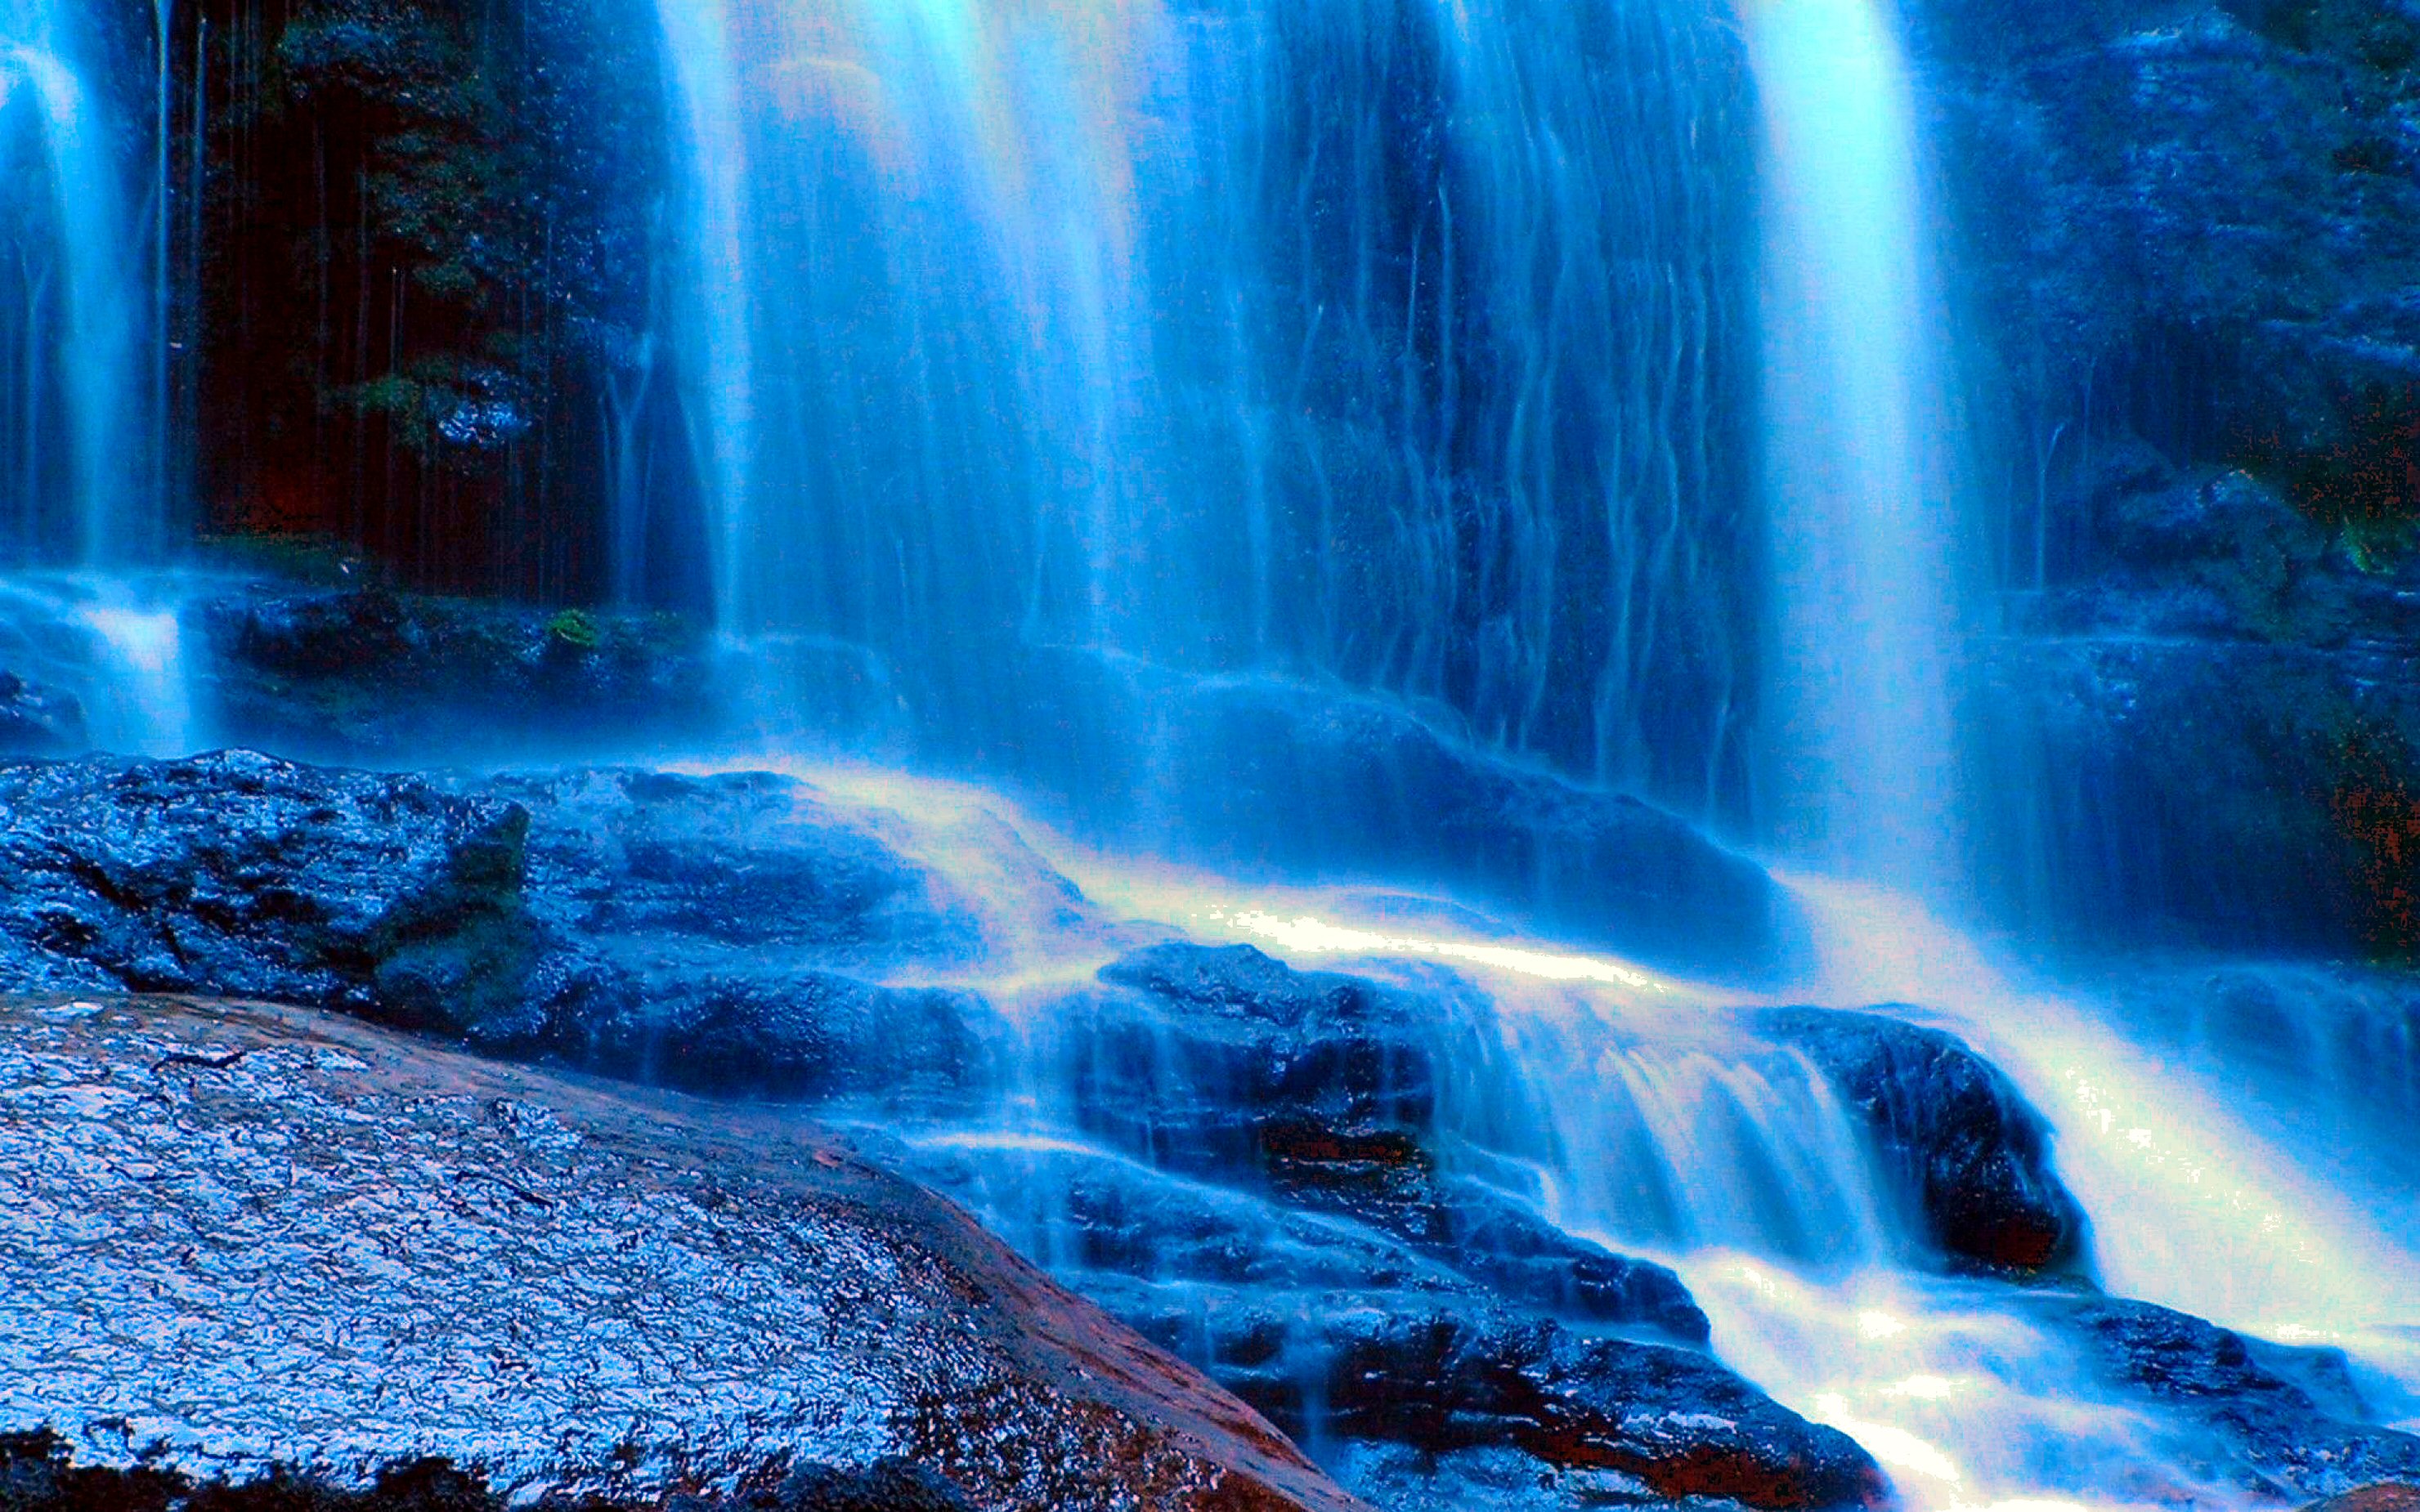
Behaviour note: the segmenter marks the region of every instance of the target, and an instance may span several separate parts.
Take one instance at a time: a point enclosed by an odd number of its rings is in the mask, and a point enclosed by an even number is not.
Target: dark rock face
[[[444,0],[308,0],[256,18],[227,0],[208,0],[200,46],[175,49],[176,87],[213,126],[176,171],[207,187],[194,349],[178,363],[197,411],[198,479],[215,530],[331,537],[387,563],[414,585],[522,594],[543,602],[593,601],[611,594],[610,554],[648,545],[613,539],[616,501],[664,529],[690,506],[690,471],[668,378],[650,340],[651,209],[661,186],[664,145],[653,15],[631,0],[517,0],[492,12]]]
[[[800,1464],[830,1466],[825,1506],[888,1478],[936,1504],[1025,1509],[1357,1507],[1245,1408],[1042,1277],[941,1202],[845,1156],[797,1124],[659,1099],[623,1099],[294,1011],[50,998],[0,1004],[0,1164],[14,1199],[0,1217],[0,1267],[12,1303],[0,1380],[0,1429],[54,1428],[82,1459],[216,1479],[305,1464],[345,1484],[425,1455],[477,1465],[512,1498],[609,1496],[652,1504],[669,1493],[777,1490]]]
[[[326,761],[396,760],[443,750],[453,759],[537,749],[559,758],[565,750],[695,736],[718,725],[710,662],[701,631],[671,617],[599,611],[554,612],[508,605],[360,590],[274,589],[206,595],[187,611],[208,656],[204,694],[214,727],[287,754]]]
[[[1757,1014],[1759,1026],[1804,1052],[1863,1119],[1878,1151],[1945,1254],[1955,1263],[2017,1273],[2074,1269],[2086,1259],[2086,1224],[2082,1209],[2050,1166],[2050,1128],[2004,1074],[1953,1035],[1892,1018],[1816,1009],[1784,1009]]]
[[[2213,1324],[2147,1304],[2098,1297],[2044,1298],[2036,1304],[2081,1341],[2089,1367],[2113,1386],[2202,1426],[2214,1437],[2225,1458],[2211,1470],[2246,1490],[2273,1500],[2342,1495],[2381,1481],[2420,1481],[2420,1437],[2374,1426],[2338,1351],[2288,1348],[2253,1340]]]
[[[318,771],[240,752],[183,763],[136,764],[111,758],[0,767],[0,854],[8,861],[0,896],[10,984],[20,989],[111,987],[259,996],[464,1030],[517,1010],[535,943],[519,906],[528,811],[508,803],[452,796],[420,779]]]
[[[1708,1321],[1671,1273],[1565,1234],[1510,1196],[1438,1169],[1437,1086],[1450,1057],[1484,1053],[1449,995],[1418,993],[1351,976],[1296,972],[1247,945],[1215,949],[1176,942],[1131,953],[1101,970],[1104,982],[1134,988],[1139,995],[1073,1000],[1062,1008],[1064,1041],[1078,1059],[1066,1074],[1078,1118],[1088,1133],[1163,1169],[1243,1182],[1289,1206],[1347,1219],[1464,1276],[1481,1292],[1584,1322],[1630,1325],[1702,1345]]]
[[[2376,727],[2413,748],[2420,713],[2409,692],[2420,592],[2412,395],[2420,379],[2420,191],[2408,119],[2420,92],[2419,20],[2400,0],[2103,0],[2062,6],[1942,0],[1909,12],[1962,256],[1974,408],[2009,478],[2004,516],[1987,523],[2010,634],[1981,645],[1973,792],[1992,795],[1978,862],[2001,905],[2082,940],[2408,953],[2420,930],[2377,915],[2412,878],[2378,878],[2363,836],[2341,816],[2349,748]]]
[[[13,673],[0,670],[0,756],[63,756],[84,748],[86,742],[83,709],[72,694],[33,684]]]

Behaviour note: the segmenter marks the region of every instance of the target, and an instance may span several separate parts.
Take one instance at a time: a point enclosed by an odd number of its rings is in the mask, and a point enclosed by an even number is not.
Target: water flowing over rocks
[[[172,763],[100,758],[0,766],[0,962],[11,989],[268,995],[435,1033],[485,1051],[675,1088],[817,1105],[860,1156],[958,1198],[1014,1246],[1311,1446],[1361,1495],[1407,1507],[1465,1502],[1556,1512],[1615,1498],[1708,1496],[1771,1509],[1878,1504],[1888,1483],[1849,1436],[1798,1418],[1708,1355],[1708,1317],[1671,1270],[1569,1231],[1551,1219],[1506,1088],[1505,1008],[1471,980],[1417,961],[1360,961],[1352,973],[1297,970],[1251,947],[1172,939],[1164,926],[1115,921],[988,810],[904,814],[785,776],[597,769],[482,779],[321,770],[234,751]],[[1708,1011],[1744,1034],[1738,1054],[1792,1056],[1838,1100],[1920,1262],[2037,1283],[2008,1296],[2090,1362],[2101,1388],[2199,1444],[2201,1479],[2314,1497],[2411,1472],[2412,1440],[2376,1427],[2319,1358],[2247,1342],[2184,1316],[2078,1289],[2088,1257],[2083,1213],[2052,1167],[2049,1128],[2003,1073],[1919,1014],[1797,1008]],[[735,1142],[772,1116],[726,1108]]]
[[[2100,1297],[2042,1296],[2035,1304],[2081,1344],[2091,1370],[2106,1384],[2138,1402],[2149,1402],[2207,1430],[2203,1477],[2272,1501],[2343,1494],[2389,1479],[2420,1483],[2420,1436],[2380,1427],[2352,1380],[2341,1351],[2272,1345],[2149,1304]]]
[[[1760,1026],[1807,1054],[1858,1112],[1902,1191],[1913,1198],[1932,1239],[1948,1257],[1993,1271],[2024,1273],[2075,1268],[2083,1260],[2087,1228],[2083,1211],[2050,1166],[2050,1128],[2002,1072],[1948,1033],[1879,1015],[1812,1009],[1786,1009],[1758,1014]]]
[[[248,1479],[280,1464],[360,1483],[392,1461],[434,1454],[473,1467],[516,1498],[550,1493],[628,1498],[777,1487],[802,1464],[857,1473],[901,1458],[930,1470],[979,1507],[1356,1507],[1251,1413],[1039,1275],[944,1204],[848,1158],[801,1126],[554,1080],[304,1013],[190,1002],[11,998],[0,1007],[0,1159],[13,1197],[0,1222],[0,1261],[11,1304],[0,1324],[0,1428],[54,1428],[85,1462]]]
[[[1080,894],[999,832],[984,905],[794,779],[757,775],[696,778],[613,770],[443,786],[420,779],[329,772],[235,752],[176,764],[94,759],[6,769],[7,941],[14,982],[273,995],[454,1035],[474,1045],[685,1087],[972,1115],[1001,1073],[997,1016],[963,989],[892,985],[891,978],[986,958],[985,910],[1011,902],[1076,934],[1097,928]],[[1561,1232],[1522,1201],[1439,1165],[1435,1100],[1475,1041],[1439,1041],[1450,979],[1403,985],[1292,970],[1253,949],[1165,943],[1118,956],[1092,986],[1054,997],[1055,1051],[1098,1154],[1071,1149],[1044,1187],[1065,1194],[1078,1281],[1128,1319],[1167,1337],[1164,1287],[1233,1288],[1213,1335],[1173,1340],[1291,1427],[1454,1454],[1510,1446],[1553,1473],[1602,1473],[1776,1508],[1860,1504],[1882,1493],[1872,1462],[1839,1434],[1804,1424],[1695,1350],[1707,1321],[1670,1272]],[[867,1134],[868,1149],[976,1199],[984,1175],[951,1155]],[[1313,1411],[1294,1365],[1269,1369],[1273,1344],[1322,1359]],[[1288,1343],[1282,1324],[1300,1316],[1330,1320]]]

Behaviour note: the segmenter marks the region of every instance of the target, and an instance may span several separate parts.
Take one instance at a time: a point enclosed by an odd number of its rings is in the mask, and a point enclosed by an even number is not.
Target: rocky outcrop
[[[781,778],[688,779],[620,772],[453,789],[421,778],[327,771],[236,751],[182,762],[135,763],[111,758],[0,767],[0,951],[14,987],[194,992],[273,998],[441,1032],[484,1048],[693,1088],[811,1096],[962,1074],[973,1053],[965,995],[934,990],[894,990],[848,973],[966,953],[978,946],[971,919],[925,871],[814,803],[804,785]]]
[[[845,1155],[796,1122],[562,1083],[303,1013],[184,1002],[47,998],[0,1004],[0,1165],[13,1198],[0,1217],[0,1265],[11,1304],[0,1331],[0,1429],[54,1429],[87,1463],[245,1480],[281,1465],[360,1484],[392,1462],[431,1455],[475,1466],[510,1498],[595,1495],[649,1504],[668,1493],[777,1489],[805,1465],[897,1478],[901,1460],[979,1508],[1355,1508],[1260,1418],[1030,1269],[950,1207]]]
[[[2199,1427],[2217,1447],[2217,1462],[2206,1467],[2208,1475],[2273,1501],[2345,1495],[2381,1481],[2420,1482],[2420,1437],[2378,1426],[2356,1388],[2340,1351],[2271,1345],[2149,1304],[2108,1298],[2041,1295],[2032,1304],[2080,1346],[2087,1366],[2108,1388]]]
[[[2049,1126],[2003,1072],[1947,1032],[1877,1014],[1794,1008],[1757,1013],[1758,1026],[1806,1054],[1862,1119],[1876,1150],[1944,1256],[1961,1266],[2024,1274],[2078,1268],[2086,1257],[2086,1226],[2083,1210],[2051,1167]]]
[[[569,750],[697,739],[719,724],[712,657],[696,625],[671,616],[599,610],[551,611],[504,603],[349,589],[268,584],[200,594],[183,610],[197,646],[196,689],[211,726],[249,744],[308,759],[359,762],[423,759],[442,750],[452,761],[540,752],[558,760]]]

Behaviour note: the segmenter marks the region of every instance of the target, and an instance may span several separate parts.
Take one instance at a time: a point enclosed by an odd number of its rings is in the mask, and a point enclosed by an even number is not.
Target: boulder
[[[283,1468],[351,1488],[431,1456],[475,1468],[499,1498],[650,1505],[682,1493],[753,1507],[786,1483],[802,1489],[798,1507],[865,1505],[838,1495],[885,1484],[923,1499],[874,1504],[1061,1509],[1149,1506],[1342,1512],[1357,1507],[1255,1413],[1042,1276],[946,1204],[851,1157],[797,1121],[593,1087],[471,1059],[312,1013],[182,1000],[0,999],[0,1173],[13,1198],[0,1213],[0,1431],[15,1434],[0,1461],[0,1495],[63,1476],[62,1450],[92,1468],[247,1483]]]
[[[1790,1007],[1759,1012],[1752,1019],[1764,1032],[1806,1054],[1864,1123],[1874,1149],[1939,1250],[1955,1265],[2019,1274],[2076,1270],[2086,1258],[2087,1226],[2082,1208],[2052,1169],[2050,1127],[2004,1074],[1952,1034],[1879,1014]]]
[[[2344,1496],[2382,1482],[2420,1483],[2420,1437],[2380,1426],[2360,1396],[2341,1351],[2269,1344],[2151,1304],[2095,1296],[2038,1294],[2031,1304],[2080,1346],[2087,1369],[2108,1388],[2164,1413],[2183,1418],[2205,1432],[2219,1453],[2211,1475],[2273,1501]]]

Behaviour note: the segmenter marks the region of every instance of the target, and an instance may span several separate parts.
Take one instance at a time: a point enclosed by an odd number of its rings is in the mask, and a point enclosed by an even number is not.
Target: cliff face
[[[654,223],[663,158],[654,18],[639,0],[212,0],[179,65],[201,116],[191,143],[205,188],[189,238],[196,258],[198,484],[218,529],[324,533],[383,560],[418,583],[546,598],[592,598],[606,587],[605,517],[619,495],[679,492],[687,473],[650,322]]]
[[[1987,887],[2039,923],[2226,941],[2408,950],[2412,943],[2413,737],[2420,724],[2409,673],[2420,638],[2420,579],[2412,550],[2420,503],[2420,14],[2406,3],[2111,0],[2054,7],[1941,0],[1914,15],[1966,314],[1972,409],[1990,512],[1979,543],[1994,606],[1977,645],[1976,749],[1997,821],[1977,838]]]

